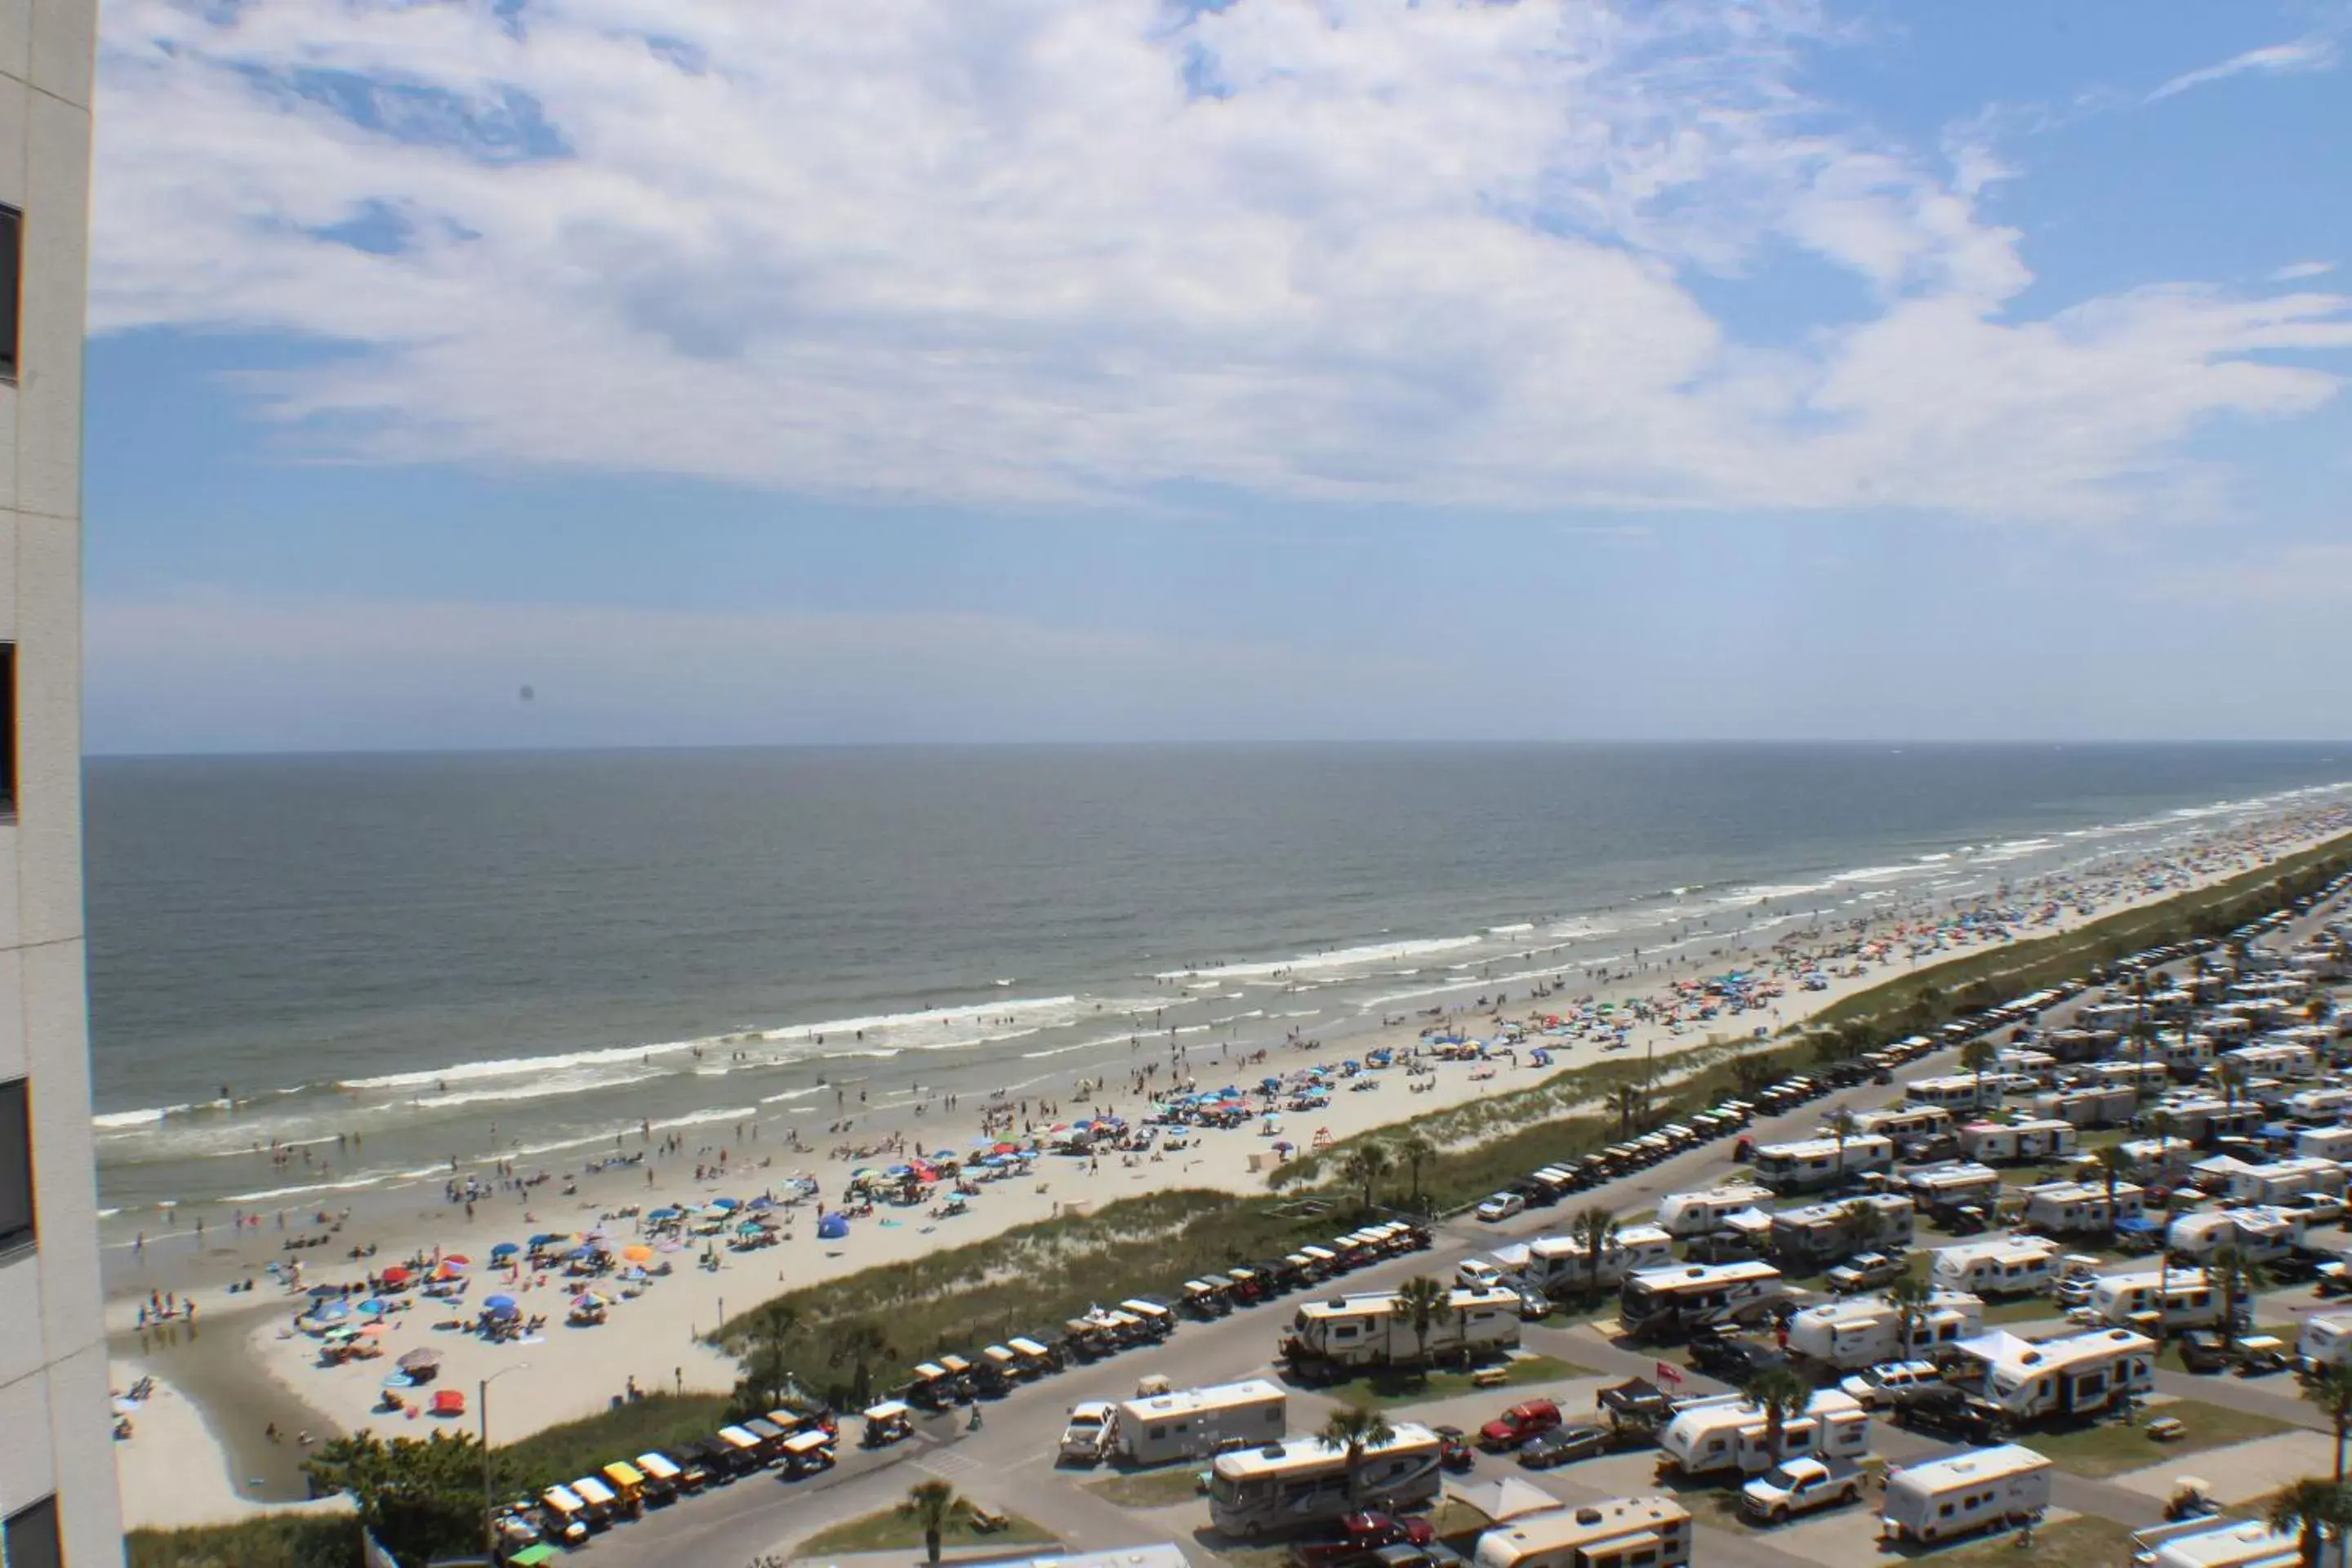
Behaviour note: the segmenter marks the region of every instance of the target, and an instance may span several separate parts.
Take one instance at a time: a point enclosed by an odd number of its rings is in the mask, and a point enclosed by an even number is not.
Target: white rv
[[[1984,1366],[1980,1394],[2019,1421],[2095,1414],[2127,1396],[2153,1389],[2157,1349],[2153,1339],[2125,1329],[2099,1329],[2034,1342],[1996,1329],[1960,1344],[1959,1351]]]
[[[1448,1294],[1449,1311],[1442,1321],[1432,1322],[1428,1346],[1420,1342],[1410,1316],[1396,1310],[1392,1292],[1366,1293],[1301,1305],[1279,1347],[1281,1354],[1295,1364],[1324,1363],[1348,1367],[1371,1367],[1414,1363],[1426,1355],[1470,1353],[1517,1347],[1521,1336],[1521,1300],[1515,1289],[1453,1289]]]
[[[1401,1509],[1436,1500],[1442,1489],[1442,1439],[1427,1426],[1399,1421],[1387,1440],[1365,1445],[1351,1475],[1346,1450],[1335,1449],[1312,1436],[1219,1456],[1210,1468],[1210,1523],[1223,1535],[1249,1540],[1333,1521],[1368,1505]]]
[[[2302,1244],[2305,1228],[2304,1218],[2273,1207],[2254,1205],[2197,1211],[2174,1218],[2166,1233],[2166,1248],[2178,1258],[2200,1262],[2222,1247],[2234,1245],[2249,1262],[2263,1263],[2289,1255]]]
[[[2297,1536],[2273,1532],[2263,1520],[2234,1520],[2209,1517],[2135,1531],[2133,1562],[2149,1568],[2297,1568],[2303,1559]],[[2324,1552],[2320,1561],[2333,1568],[2343,1568],[2341,1549]]]
[[[1988,1104],[1996,1104],[2002,1099],[2004,1080],[2000,1074],[1988,1072],[1981,1080],[1972,1074],[1924,1078],[1908,1081],[1904,1087],[1904,1098],[1909,1104],[1947,1109],[1969,1109]]]
[[[1588,1248],[1570,1237],[1546,1237],[1530,1243],[1525,1278],[1528,1283],[1554,1297],[1616,1286],[1638,1269],[1664,1266],[1674,1260],[1672,1239],[1664,1230],[1654,1226],[1622,1226],[1613,1240],[1602,1249],[1596,1272]]]
[[[1724,1216],[1766,1204],[1774,1196],[1769,1190],[1756,1184],[1736,1184],[1707,1191],[1668,1194],[1659,1201],[1656,1213],[1657,1226],[1674,1237],[1686,1237],[1707,1234],[1721,1228]]]
[[[1751,1155],[1751,1168],[1758,1180],[1777,1192],[1794,1192],[1830,1186],[1865,1172],[1888,1170],[1893,1164],[1894,1144],[1887,1137],[1865,1134],[1848,1138],[1842,1146],[1832,1137],[1755,1147]]]
[[[1914,1168],[1895,1178],[1918,1206],[1935,1214],[1971,1204],[1989,1210],[1999,1199],[2003,1183],[2000,1173],[1989,1166],[1972,1162],[1954,1161]]]
[[[1256,1446],[1281,1440],[1286,1432],[1286,1396],[1282,1387],[1264,1380],[1250,1380],[1134,1399],[1118,1404],[1112,1425],[1111,1452],[1134,1465],[1147,1466],[1212,1454],[1242,1440]]]
[[[1987,1164],[2030,1163],[2069,1157],[2078,1146],[2077,1130],[2067,1121],[2052,1119],[2003,1123],[1973,1121],[1961,1129],[1959,1138],[1962,1152],[1967,1158]]]
[[[2115,1192],[2115,1214],[2111,1216],[2105,1185],[2054,1181],[2022,1189],[2027,1199],[2023,1220],[2032,1228],[2057,1235],[2108,1233],[2116,1220],[2137,1217],[2141,1211],[2145,1193],[2137,1184],[2118,1183]]]
[[[1645,1568],[1680,1568],[1690,1562],[1693,1532],[1691,1513],[1669,1497],[1653,1496],[1617,1500],[1592,1505],[1562,1506],[1517,1516],[1480,1534],[1474,1553],[1475,1568],[1622,1568],[1636,1563]]]
[[[1860,1297],[1808,1307],[1789,1319],[1787,1350],[1791,1359],[1805,1366],[1847,1372],[1889,1361],[1931,1358],[1942,1348],[1976,1335],[1983,1327],[1982,1303],[1976,1296],[1938,1290],[1915,1314],[1909,1344],[1900,1342],[1900,1313],[1882,1297]]]
[[[1669,1337],[1700,1328],[1759,1319],[1786,1290],[1780,1269],[1763,1262],[1749,1260],[1717,1265],[1686,1264],[1638,1271],[1626,1279],[1620,1295],[1621,1331],[1636,1340]]]
[[[2066,1121],[2081,1130],[2129,1124],[2138,1107],[2138,1093],[2127,1084],[2075,1089],[2037,1095],[2032,1101],[2036,1116]]]
[[[1882,1513],[1882,1536],[1931,1544],[1994,1525],[2011,1525],[2040,1515],[2050,1504],[2052,1465],[2048,1458],[2022,1446],[2005,1445],[1905,1467],[1887,1475]]]
[[[1769,1245],[1772,1254],[1785,1263],[1796,1265],[1799,1271],[1866,1249],[1898,1251],[1908,1248],[1914,1231],[1915,1204],[1906,1194],[1874,1193],[1864,1195],[1782,1210],[1770,1215]]]
[[[2320,1193],[2340,1197],[2346,1191],[2346,1171],[2336,1160],[2299,1156],[2255,1164],[2224,1154],[2199,1162],[2193,1168],[2207,1191],[2221,1187],[2227,1199],[2242,1203],[2275,1203],[2307,1193]]]
[[[1968,1292],[1986,1298],[2034,1294],[2049,1288],[2054,1280],[2061,1254],[2056,1243],[2039,1237],[2013,1237],[1951,1245],[1934,1250],[1929,1274],[1931,1283],[1941,1289]]]
[[[2087,1304],[2099,1321],[2121,1327],[2146,1321],[2146,1314],[2158,1313],[2166,1330],[2204,1327],[2219,1323],[2224,1311],[2223,1293],[2213,1288],[2202,1268],[2173,1268],[2103,1276],[2093,1285]]]
[[[1870,1416],[1856,1399],[1834,1389],[1816,1391],[1802,1414],[1789,1418],[1783,1428],[1780,1455],[1769,1451],[1765,1415],[1738,1394],[1682,1403],[1660,1436],[1659,1473],[1696,1478],[1727,1471],[1752,1475],[1768,1469],[1783,1458],[1801,1455],[1821,1458],[1857,1459],[1868,1452]]]
[[[2352,1316],[2338,1315],[2316,1316],[2305,1321],[2298,1336],[2297,1353],[2303,1369],[2310,1371],[2352,1360]]]
[[[2324,1159],[2339,1163],[2352,1159],[2352,1124],[2303,1129],[2297,1133],[2294,1152],[2299,1157]]]
[[[1939,1106],[1908,1105],[1894,1109],[1856,1112],[1853,1121],[1855,1132],[1885,1136],[1901,1145],[1921,1141],[1931,1142],[1952,1132],[1955,1121],[1950,1111]]]

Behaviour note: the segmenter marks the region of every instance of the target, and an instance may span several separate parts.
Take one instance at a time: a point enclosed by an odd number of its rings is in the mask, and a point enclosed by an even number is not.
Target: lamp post
[[[510,1373],[523,1370],[530,1364],[527,1362],[510,1364],[480,1379],[478,1388],[478,1415],[482,1461],[485,1545],[486,1551],[496,1555],[495,1519],[496,1510],[488,1417],[488,1390],[490,1384]]]

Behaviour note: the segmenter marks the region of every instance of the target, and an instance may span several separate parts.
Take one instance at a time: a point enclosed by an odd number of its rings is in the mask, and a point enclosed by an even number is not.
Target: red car
[[[1422,1517],[1400,1521],[1381,1511],[1366,1511],[1345,1516],[1339,1521],[1338,1538],[1295,1542],[1289,1552],[1294,1568],[1337,1568],[1394,1544],[1429,1545],[1434,1539],[1433,1526]]]
[[[1529,1437],[1557,1428],[1563,1420],[1555,1403],[1548,1398],[1523,1402],[1506,1410],[1500,1416],[1485,1424],[1480,1429],[1480,1445],[1492,1450],[1516,1449]]]

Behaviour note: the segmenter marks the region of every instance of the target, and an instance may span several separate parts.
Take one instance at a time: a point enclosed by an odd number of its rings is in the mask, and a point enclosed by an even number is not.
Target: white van
[[[1882,1536],[1929,1544],[1997,1524],[2010,1525],[2038,1516],[2050,1506],[2052,1464],[2046,1457],[2019,1445],[2004,1445],[1894,1470],[1886,1478],[1882,1517]]]

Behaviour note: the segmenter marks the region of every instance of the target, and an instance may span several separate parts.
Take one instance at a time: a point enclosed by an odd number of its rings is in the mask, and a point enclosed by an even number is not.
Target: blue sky
[[[88,741],[96,752],[921,740],[1531,737],[2339,738],[2352,732],[2352,423],[2340,382],[2352,363],[2352,7],[2190,0],[1981,0],[1966,7],[1773,1],[920,0],[730,6],[692,0],[109,0],[101,45],[88,434]]]

